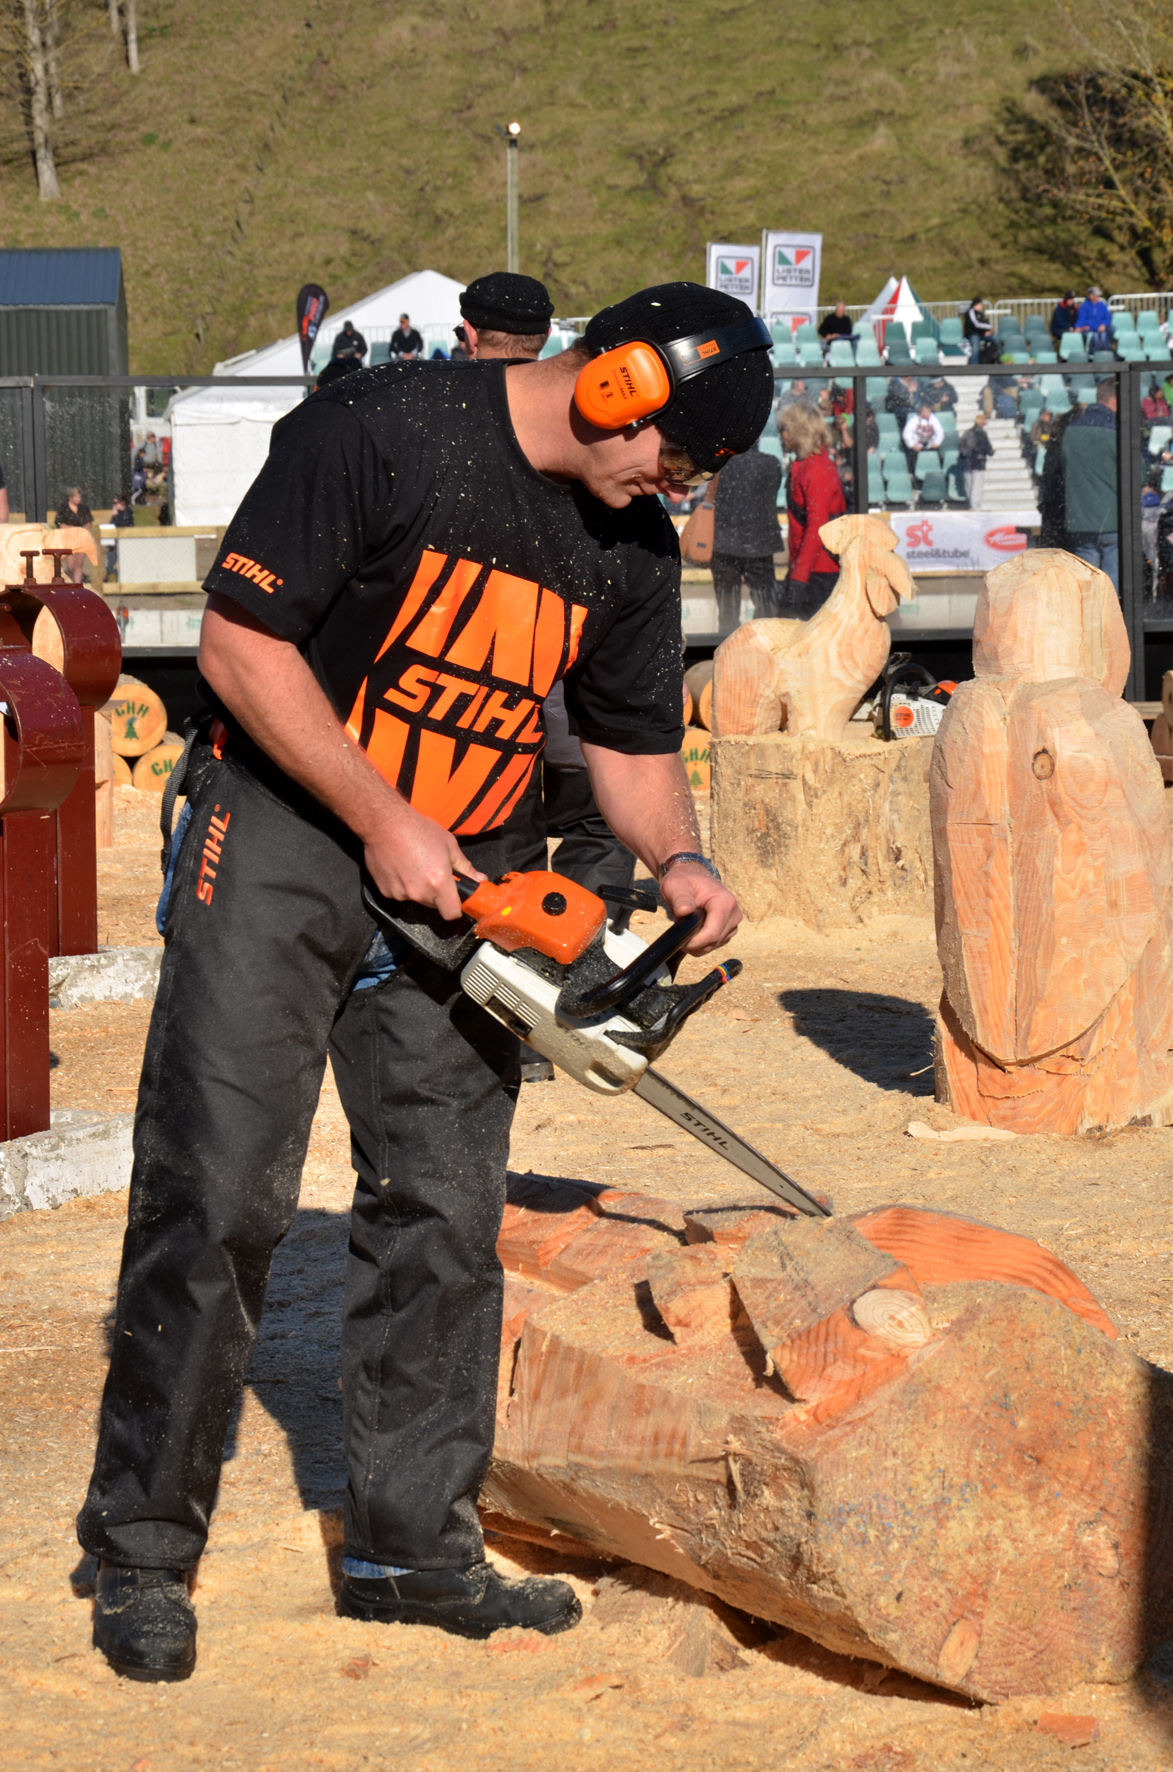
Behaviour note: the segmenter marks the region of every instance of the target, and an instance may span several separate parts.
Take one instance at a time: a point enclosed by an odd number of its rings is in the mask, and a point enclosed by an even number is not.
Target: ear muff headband
[[[668,405],[677,385],[732,357],[772,346],[771,334],[762,319],[754,318],[661,344],[637,338],[602,352],[583,367],[576,381],[575,404],[589,423],[604,430],[619,430],[654,416]]]

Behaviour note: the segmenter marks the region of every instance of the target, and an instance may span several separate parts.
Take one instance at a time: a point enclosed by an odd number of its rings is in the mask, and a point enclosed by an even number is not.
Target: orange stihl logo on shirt
[[[275,578],[273,573],[263,568],[256,562],[238,553],[230,553],[222,563],[224,570],[232,571],[253,582],[268,593],[272,593],[275,588],[283,585],[283,579]]]
[[[346,729],[382,775],[420,811],[457,833],[472,834],[501,824],[522,794],[543,741],[539,703],[576,659],[587,611],[538,583],[474,561],[425,550],[390,630],[358,692]]]
[[[215,881],[220,863],[222,849],[231,815],[227,813],[220,817],[220,807],[218,804],[210,821],[202,852],[201,863],[196,886],[197,899],[209,905],[212,901]]]
[[[702,358],[707,358],[719,353],[720,348],[716,340],[710,340],[697,347],[697,355]]]

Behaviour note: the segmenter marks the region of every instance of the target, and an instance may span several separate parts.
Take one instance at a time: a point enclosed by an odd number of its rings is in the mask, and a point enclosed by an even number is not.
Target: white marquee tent
[[[899,320],[904,326],[906,339],[911,340],[913,323],[928,318],[906,277],[889,278],[877,297],[856,324],[856,331],[861,332],[866,323],[873,326],[878,347],[883,348],[887,323]]]
[[[216,365],[214,373],[241,382],[238,387],[197,388],[175,395],[169,406],[176,525],[226,525],[267,456],[272,425],[303,398],[300,387],[249,387],[248,377],[297,376],[303,372],[297,334]],[[424,270],[410,275],[329,317],[316,344],[310,368],[319,369],[329,357],[334,337],[348,318],[371,344],[389,337],[406,311],[431,352],[438,343],[446,352],[454,341],[452,330],[460,321],[459,300],[464,284],[434,271]]]

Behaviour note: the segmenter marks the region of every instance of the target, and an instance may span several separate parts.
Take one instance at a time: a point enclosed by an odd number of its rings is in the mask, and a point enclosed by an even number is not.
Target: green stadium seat
[[[965,492],[961,466],[959,462],[946,477],[947,483],[949,504],[962,508],[968,508],[969,502]]]
[[[895,414],[884,411],[875,416],[881,444],[887,436],[895,442],[899,437],[900,427]],[[882,384],[886,387],[886,383]]]
[[[908,506],[912,504],[914,495],[912,481],[906,475],[902,478],[891,477],[886,483],[887,501],[890,505],[899,506]]]
[[[792,329],[789,323],[781,320],[775,320],[771,327],[771,335],[775,344],[792,340]]]
[[[1028,335],[1032,332],[1040,332],[1050,337],[1049,322],[1045,316],[1037,313],[1027,315],[1024,325],[1024,329]]]
[[[942,470],[947,477],[960,459],[959,446],[946,444],[941,451]]]
[[[775,366],[795,366],[799,360],[796,348],[792,341],[788,340],[776,342],[773,348],[772,355]]]
[[[1129,363],[1137,363],[1146,361],[1146,352],[1137,335],[1133,334],[1124,340],[1117,343],[1117,354],[1122,361]]]
[[[1036,477],[1041,477],[1044,469],[1046,453],[1046,447],[1040,443],[1035,450],[1034,471]]]
[[[798,361],[803,368],[812,368],[821,367],[823,363],[823,358],[820,344],[816,341],[800,340],[797,347]]]
[[[872,467],[869,462],[868,483],[868,497],[869,505],[882,507],[885,503],[886,491],[883,474],[880,470]]]
[[[869,331],[856,342],[856,364],[861,367],[880,367],[883,361],[873,334]]]
[[[1142,336],[1160,331],[1160,322],[1158,312],[1151,310],[1140,312],[1136,318],[1136,331]]]
[[[831,344],[828,355],[828,364],[833,367],[854,367],[855,359],[851,344],[846,339],[840,338],[834,340]]]
[[[941,344],[960,345],[964,343],[962,321],[959,316],[940,321],[939,334],[939,340]]]
[[[884,449],[881,458],[881,464],[886,481],[894,475],[898,477],[907,475],[908,471],[906,458],[900,449]],[[881,439],[882,447],[885,439]]]
[[[776,428],[772,427],[759,438],[758,448],[761,453],[772,455],[781,461],[784,453]]]
[[[1147,445],[1148,453],[1153,456],[1158,456],[1169,448],[1173,435],[1173,428],[1168,425],[1154,425],[1149,434]]]
[[[820,342],[817,328],[813,323],[807,322],[799,325],[795,332],[795,340],[797,344],[813,343],[817,346]]]
[[[1070,411],[1073,403],[1071,395],[1065,388],[1053,394],[1048,401],[1049,409],[1053,416],[1057,417]]]
[[[878,377],[868,377],[866,383],[866,401],[872,405],[874,410],[882,407],[886,399],[888,384],[887,378]]]
[[[942,465],[940,453],[936,450],[926,449],[919,452],[916,458],[914,470],[915,479],[922,481],[927,473],[940,473]]]
[[[947,437],[951,434],[956,434],[958,429],[956,413],[948,409],[938,411],[937,416]]]
[[[1173,492],[1173,466],[1169,466],[1164,469],[1162,473],[1160,488],[1162,495]]]
[[[905,368],[912,368],[916,366],[908,345],[902,340],[898,340],[887,346],[887,359],[890,367]]]
[[[560,334],[552,333],[543,346],[539,354],[540,359],[548,359],[563,352],[566,347]]]
[[[371,345],[367,365],[371,367],[388,364],[390,360],[390,346],[389,341],[374,341]]]
[[[1034,354],[1036,365],[1054,365],[1058,363],[1058,357],[1053,348],[1039,348]]]
[[[919,502],[922,507],[945,504],[947,497],[947,484],[945,472],[938,470],[930,470],[921,481]]]
[[[1069,331],[1061,336],[1059,354],[1062,361],[1068,362],[1074,360],[1087,361],[1085,345],[1082,337],[1074,331]]]
[[[1030,354],[1024,349],[1010,349],[1003,352],[1003,361],[1008,360],[1012,363],[1019,365],[1028,365],[1032,360]]]
[[[885,346],[889,345],[895,339],[908,343],[907,334],[903,323],[892,319],[886,323],[884,338]]]
[[[1173,353],[1169,344],[1162,337],[1158,332],[1146,334],[1146,360],[1150,362],[1167,362]]]

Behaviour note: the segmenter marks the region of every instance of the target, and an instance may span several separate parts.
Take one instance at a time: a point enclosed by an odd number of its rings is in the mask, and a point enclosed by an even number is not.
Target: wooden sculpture
[[[785,728],[791,735],[840,740],[865,691],[879,677],[890,651],[890,631],[884,618],[916,593],[907,566],[895,553],[898,537],[884,520],[868,516],[842,516],[821,527],[820,539],[840,560],[839,580],[826,603],[807,622],[767,619],[746,623],[720,645],[715,653],[712,726],[715,736],[766,734]]]
[[[1139,714],[1120,699],[1129,664],[1129,647],[1116,593],[1104,573],[1059,550],[1031,550],[988,574],[973,627],[975,680],[960,685],[938,732],[930,773],[938,945],[944,978],[937,1037],[937,1097],[971,1120],[1025,1132],[1069,1133],[1141,1122],[1173,1123],[1173,858],[1160,769]]]
[[[43,553],[43,549],[68,547],[76,553],[84,554],[96,568],[99,562],[97,546],[90,528],[64,527],[53,529],[41,523],[0,524],[0,583],[15,582],[26,575],[22,552],[35,550],[39,556],[34,562],[34,575],[37,582],[48,583],[53,579],[54,561]]]
[[[483,1496],[486,1524],[570,1550],[587,1547],[688,1583],[756,1617],[790,1626],[835,1650],[889,1664],[982,1700],[1125,1678],[1173,1628],[1173,1563],[1163,1546],[1169,1518],[1173,1378],[1131,1355],[1090,1293],[1059,1260],[1031,1240],[944,1214],[894,1205],[844,1219],[798,1220],[771,1206],[685,1212],[668,1200],[514,1176],[498,1249],[507,1272],[495,1460]]]
[[[1165,782],[1173,782],[1173,671],[1168,671],[1163,674],[1161,689],[1161,710],[1154,720],[1151,732],[1151,743]]]

